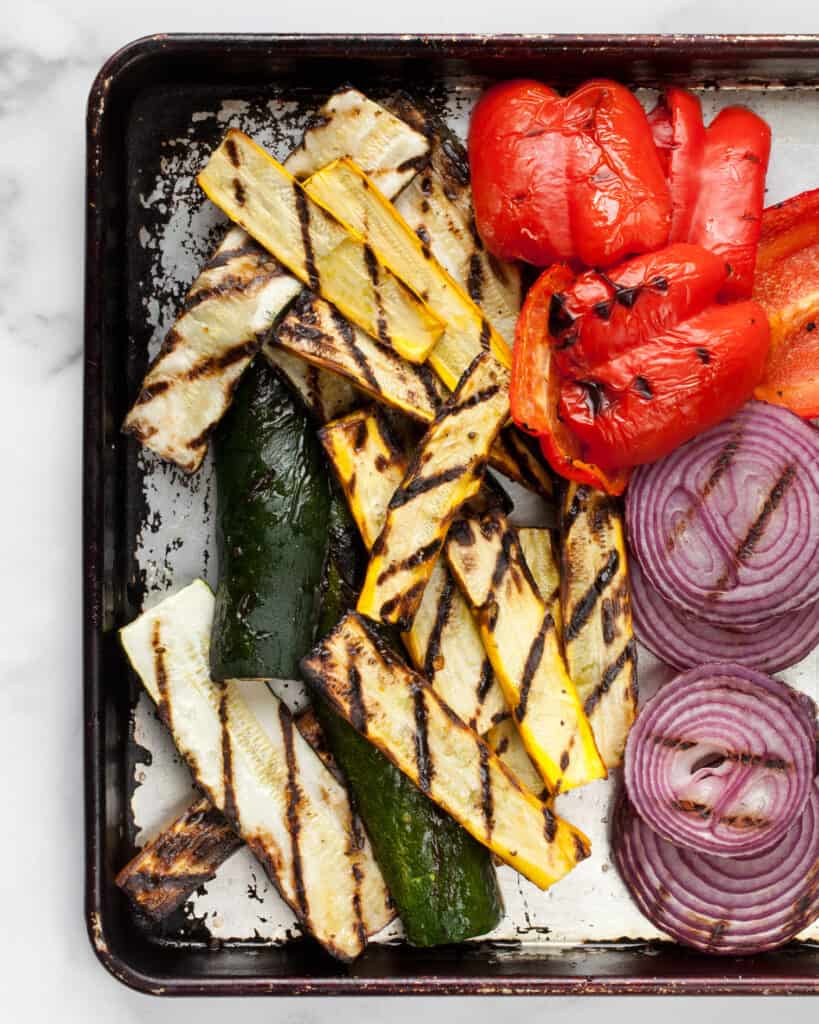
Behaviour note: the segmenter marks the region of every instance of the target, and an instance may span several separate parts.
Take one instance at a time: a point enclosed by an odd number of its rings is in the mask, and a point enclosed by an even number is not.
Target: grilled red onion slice
[[[765,672],[776,672],[797,663],[819,644],[819,600],[787,615],[774,617],[757,627],[727,628],[688,614],[664,599],[647,581],[635,559],[629,565],[632,611],[637,639],[661,660],[680,670],[713,661],[729,661]]]
[[[625,795],[618,801],[613,820],[613,851],[618,870],[643,914],[657,927],[682,944],[711,954],[746,955],[770,950],[790,940],[819,916],[819,796],[813,784],[804,810],[774,848],[765,855],[746,858],[725,858],[702,854],[667,842],[637,816]]]
[[[629,736],[625,757],[625,784],[635,811],[660,835],[674,843],[719,856],[744,856],[770,849],[797,818],[805,806],[816,769],[816,712],[810,699],[773,678],[733,663],[711,663],[686,672],[661,689],[643,710]]]
[[[630,546],[650,582],[664,598],[693,615],[727,626],[752,626],[814,602],[819,594],[819,431],[784,408],[751,401],[734,416],[686,444],[661,461],[636,469],[627,495],[627,518]]]

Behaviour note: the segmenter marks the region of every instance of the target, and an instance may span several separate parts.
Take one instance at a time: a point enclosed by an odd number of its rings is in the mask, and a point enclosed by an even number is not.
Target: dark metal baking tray
[[[169,140],[184,136],[194,113],[215,98],[254,103],[276,91],[315,106],[342,81],[381,95],[400,85],[431,100],[453,82],[532,75],[564,88],[598,74],[649,87],[667,83],[776,90],[813,89],[819,82],[819,37],[377,36],[151,36],[128,45],[107,61],[94,82],[88,106],[84,485],[87,921],[92,944],[102,963],[125,984],[156,994],[292,994],[803,993],[819,991],[819,950],[805,943],[751,959],[716,959],[693,954],[669,944],[609,943],[561,948],[484,942],[426,952],[399,946],[374,946],[350,968],[337,964],[307,939],[281,945],[203,942],[192,930],[158,934],[136,919],[114,884],[115,873],[130,853],[128,822],[133,750],[128,741],[135,689],[114,632],[139,611],[145,582],[134,569],[135,532],[145,511],[135,447],[118,432],[129,399],[147,364],[147,340],[141,312],[145,269],[134,230],[134,212]],[[211,122],[198,130],[215,145],[224,126]]]

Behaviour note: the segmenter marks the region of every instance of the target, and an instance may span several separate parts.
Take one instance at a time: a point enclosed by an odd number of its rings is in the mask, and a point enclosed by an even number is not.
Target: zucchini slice
[[[481,735],[506,713],[505,698],[496,681],[471,614],[443,561],[437,561],[411,625],[401,638],[415,666],[459,716]],[[389,502],[405,475],[408,463],[406,448],[396,437],[382,411],[361,411],[327,425],[319,434],[325,450],[334,468],[365,546],[369,552],[380,534],[386,519]]]
[[[509,347],[492,326],[489,320],[461,287],[432,256],[429,248],[402,218],[392,204],[354,162],[342,158],[314,173],[304,184],[305,191],[313,200],[341,222],[362,244],[369,245],[383,264],[419,295],[444,325],[443,333],[428,356],[428,362],[448,389],[454,389],[468,366],[481,351],[488,350],[504,365],[511,367],[511,353]]]
[[[384,194],[391,197],[399,193],[428,161],[430,144],[424,132],[371,100],[353,87],[338,90],[319,110],[317,120],[308,128],[302,141],[287,161],[286,166],[301,181],[336,159],[347,157],[355,161]]]
[[[438,804],[478,840],[543,889],[558,881],[591,851],[587,838],[554,814],[549,806],[536,798],[421,677],[411,670],[377,638],[360,616],[351,612],[302,662],[303,676],[351,725],[377,747],[431,799]]]
[[[206,194],[224,213],[241,226],[304,283],[336,306],[346,317],[412,362],[423,362],[442,333],[443,325],[427,306],[380,262],[371,248],[349,233],[338,221],[312,201],[296,178],[245,134],[232,128],[196,179]]]
[[[391,349],[378,343],[348,321],[331,305],[305,291],[265,343],[264,350],[269,359],[280,350],[303,359],[318,367],[344,376],[358,388],[382,403],[387,404],[422,422],[432,422],[448,394],[427,365],[408,363]]]
[[[446,550],[451,570],[478,621],[484,645],[513,714],[525,746],[542,777],[555,794],[606,776],[588,721],[564,663],[555,624],[522,553],[517,535],[502,513],[492,512],[479,521],[462,519],[451,530]]]
[[[203,581],[196,581],[143,614],[119,632],[126,654],[191,768],[198,785],[245,840],[301,923],[331,954],[348,961],[362,952],[368,935],[380,929],[392,917],[387,891],[368,841],[356,826],[347,793],[296,730],[290,713],[263,685],[212,682],[209,671],[209,641],[215,597]]]
[[[470,297],[483,311],[499,334],[512,346],[523,294],[520,267],[516,264],[499,261],[484,248],[475,224],[467,155],[463,145],[443,123],[422,113],[404,96],[397,96],[386,104],[391,110],[415,129],[427,137],[430,143],[429,166],[421,171],[395,198],[396,209],[417,235],[428,244],[433,257],[466,289]]]
[[[490,729],[484,738],[495,754],[501,759],[529,790],[547,803],[551,798],[551,792],[544,782],[528,754],[522,741],[516,725],[511,715],[508,715]]]
[[[622,513],[618,500],[587,486],[569,483],[563,497],[561,513],[561,599],[564,617],[563,637],[567,666],[592,727],[600,754],[608,768],[621,764],[628,733],[637,713],[637,654],[632,628],[627,561]]]
[[[154,920],[161,920],[182,905],[198,887],[212,880],[218,868],[244,843],[221,812],[203,796],[195,801],[154,839],[143,847],[117,875],[115,882],[137,908]]]
[[[453,518],[461,506],[478,492],[490,448],[509,413],[508,373],[488,352],[477,357],[463,377],[457,389],[420,442],[403,481],[390,500],[384,527],[374,546],[357,609],[372,619],[394,624],[405,630],[410,626]]]
[[[324,423],[347,414],[362,404],[364,396],[349,380],[337,374],[325,371],[276,345],[265,342],[262,348],[263,354],[279,375],[299,397],[306,410],[317,422]]]
[[[140,392],[123,425],[124,432],[133,435],[139,442],[191,474],[199,468],[206,452],[210,433],[229,405],[238,381],[260,346],[260,337],[272,321],[299,292],[302,287],[282,266],[237,227],[229,231],[187,293],[182,310],[147,373]]]

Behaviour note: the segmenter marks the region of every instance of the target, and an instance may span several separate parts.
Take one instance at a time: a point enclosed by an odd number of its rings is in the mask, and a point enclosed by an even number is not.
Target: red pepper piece
[[[722,256],[729,265],[729,277],[719,297],[724,301],[747,298],[752,294],[756,249],[760,234],[765,180],[769,158],[771,133],[767,123],[744,107],[731,107],[722,110],[707,129],[698,196],[693,210],[688,240]]]
[[[469,137],[470,168],[477,226],[488,249],[503,259],[521,259],[542,266],[557,262],[610,266],[628,254],[650,251],[667,243],[672,203],[644,111],[628,90],[615,82],[591,81],[564,100],[545,85],[526,79],[497,84],[484,95],[473,113]]]
[[[669,242],[688,240],[691,221],[699,188],[706,136],[699,98],[685,89],[671,87],[664,92],[657,105],[648,115],[656,146],[667,177],[672,204],[671,225]]]
[[[819,416],[819,189],[803,193],[764,211],[753,296],[766,309],[771,329],[771,346],[763,379],[755,392],[756,397],[775,404],[784,405],[800,416],[811,418]]]
[[[686,319],[714,302],[727,276],[725,264],[721,258],[700,247],[678,242],[655,253],[636,257],[607,272],[589,271],[579,276],[569,290],[555,294],[551,299],[549,325],[555,362],[563,374],[583,374],[622,351],[641,345],[675,323]]]
[[[763,308],[756,302],[748,301],[729,305],[712,305],[636,348],[621,352],[608,362],[597,366],[588,378],[562,382],[559,412],[564,425],[578,438],[582,455],[605,469],[634,466],[661,458],[689,439],[737,411],[747,401],[761,377],[769,344],[769,328]]]
[[[563,426],[557,414],[560,382],[551,360],[551,348],[547,342],[549,305],[553,292],[569,289],[574,279],[572,271],[564,265],[557,265],[543,273],[529,291],[517,324],[510,395],[513,419],[520,429],[539,437],[542,450],[553,470],[565,478],[594,486],[613,494],[622,494],[628,479],[628,473],[618,472],[607,474],[598,467],[587,463],[580,456],[580,446],[572,434]]]

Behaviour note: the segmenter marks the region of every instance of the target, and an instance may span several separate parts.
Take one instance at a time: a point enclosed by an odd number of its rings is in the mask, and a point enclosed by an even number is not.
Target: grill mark
[[[481,324],[481,329],[479,343],[484,351],[488,351],[490,347],[491,327],[487,319],[483,317]]]
[[[568,534],[577,519],[586,509],[590,493],[590,489],[585,485],[581,485],[576,488],[568,508],[565,512],[562,518],[562,529],[565,537]]]
[[[633,662],[636,656],[636,644],[632,638],[625,646],[613,663],[607,667],[598,685],[586,699],[584,703],[584,711],[587,716],[591,715],[594,709],[609,690],[616,679],[627,663]]]
[[[419,364],[415,366],[415,373],[421,384],[432,409],[437,412],[443,406],[443,400],[439,390],[436,386],[436,379],[429,367],[425,364]]]
[[[369,244],[363,246],[366,269],[373,285],[373,294],[377,311],[376,323],[378,339],[385,345],[389,346],[392,343],[383,306],[383,301],[379,287],[379,267],[376,255]]]
[[[353,328],[335,307],[331,307],[331,315],[334,325],[358,368],[363,379],[376,394],[380,395],[382,391],[380,384],[365,355],[356,343]]]
[[[235,260],[240,260],[248,256],[257,256],[267,259],[273,259],[267,255],[251,240],[249,244],[232,249],[216,252],[204,267],[204,271],[210,271],[222,268]]]
[[[246,191],[243,184],[238,178],[234,178],[232,182],[235,199],[239,206],[244,206],[246,201]]]
[[[391,563],[380,574],[377,579],[377,585],[380,586],[393,576],[402,571],[410,571],[424,564],[434,558],[440,550],[442,543],[441,539],[435,539],[417,549],[410,555],[399,561]]]
[[[380,437],[384,444],[388,449],[393,460],[404,457],[404,446],[393,425],[388,417],[380,406],[375,406],[374,415]]]
[[[460,403],[451,405],[447,410],[446,406],[443,411],[443,415],[453,418],[463,412],[487,401],[494,397],[500,391],[500,387],[497,383],[482,389]]]
[[[702,347],[695,348],[695,352],[697,356],[704,365],[709,365],[711,357],[709,351]]]
[[[575,319],[568,311],[565,306],[566,300],[566,296],[562,293],[557,292],[552,295],[549,306],[548,319],[548,328],[549,332],[552,336],[557,337],[564,332],[568,330],[573,326]]]
[[[449,539],[455,542],[462,547],[466,547],[473,546],[475,542],[475,537],[470,524],[466,519],[458,519],[451,526],[449,532]]]
[[[257,273],[250,277],[233,275],[226,276],[217,284],[190,290],[181,308],[183,312],[187,313],[208,301],[250,294],[257,285],[266,284],[280,275],[276,268],[272,274],[268,267],[259,267]]]
[[[225,142],[224,147],[227,154],[232,165],[238,169],[241,165],[241,161],[237,145],[233,137],[229,135]]]
[[[486,656],[482,662],[479,683],[477,691],[477,698],[479,705],[483,705],[485,701],[494,680],[493,671],[489,660]]]
[[[134,408],[140,405],[146,404],[153,400],[154,398],[168,390],[171,386],[171,382],[164,380],[160,380],[143,388],[134,403]]]
[[[355,426],[352,441],[353,448],[356,452],[360,452],[366,444],[368,436],[367,424],[363,418],[358,420]]]
[[[559,763],[560,770],[564,773],[569,766],[570,758],[568,751],[563,751],[560,756]]]
[[[494,804],[491,780],[489,769],[490,750],[482,741],[479,745],[479,770],[481,789],[481,803],[483,816],[486,828],[486,838],[490,841],[494,827]]]
[[[588,845],[580,836],[575,833],[573,837],[576,861],[579,862],[586,859],[590,856],[591,851]]]
[[[753,524],[737,550],[735,557],[739,561],[743,561],[751,555],[762,537],[771,517],[778,507],[796,477],[796,467],[790,463],[785,469],[770,492],[759,515]]]
[[[448,572],[437,605],[435,619],[429,637],[427,648],[424,659],[424,672],[429,680],[433,680],[435,674],[443,668],[441,661],[441,642],[442,636],[450,617],[455,589],[454,580]]]
[[[422,597],[426,582],[422,580],[414,584],[404,593],[397,594],[383,603],[380,609],[380,619],[387,621],[392,621],[402,632],[406,632],[412,625],[412,619],[417,607],[417,603]],[[393,620],[393,615],[400,609],[399,613]]]
[[[556,837],[557,827],[557,822],[554,814],[549,806],[544,805],[543,809],[544,825],[544,835],[548,843],[552,843]]]
[[[361,688],[361,675],[352,660],[355,656],[355,652],[348,648],[348,658],[350,662],[348,669],[348,696],[350,721],[354,728],[365,736],[368,731],[368,718]]]
[[[738,434],[730,439],[723,448],[717,457],[710,475],[696,501],[691,505],[667,539],[665,546],[669,554],[673,552],[676,543],[691,523],[696,513],[704,504],[719,481],[732,464],[735,456],[740,447],[741,435]]]
[[[601,605],[601,621],[604,644],[608,646],[614,641],[617,635],[616,624],[616,617],[614,603],[608,598],[604,598]]]
[[[494,600],[495,594],[510,566],[512,550],[515,539],[512,531],[507,529],[502,535],[501,541],[490,582],[490,588],[487,603]],[[484,525],[496,524],[496,520],[489,520],[481,524],[482,532]],[[487,536],[491,537],[492,533]]]
[[[168,679],[166,670],[164,657],[167,651],[161,640],[161,627],[158,619],[153,623],[151,642],[154,658],[154,666],[159,694],[158,709],[160,716],[167,726],[172,730],[172,718],[171,705],[169,697]]]
[[[233,759],[232,744],[228,726],[227,685],[223,683],[219,706],[219,719],[221,728],[222,774],[224,798],[222,811],[226,818],[233,823],[238,823],[239,815],[233,782]]]
[[[411,171],[419,171],[426,167],[429,161],[429,157],[427,152],[411,157],[399,164],[396,169],[400,173]]]
[[[589,587],[573,609],[571,619],[564,633],[564,642],[569,643],[576,639],[589,619],[599,598],[615,576],[619,569],[620,561],[619,554],[616,549],[610,552],[605,564]]]
[[[304,267],[310,289],[318,292],[320,288],[320,278],[315,261],[315,257],[310,230],[310,211],[307,199],[300,185],[294,181],[293,185],[295,204],[301,231],[302,245],[304,253]]]
[[[528,652],[522,676],[518,703],[515,710],[516,719],[520,722],[525,717],[529,694],[534,677],[542,661],[546,638],[550,630],[555,626],[551,614],[547,611],[539,630],[532,643]]]
[[[210,356],[195,364],[180,378],[191,382],[206,376],[214,375],[242,360],[255,354],[259,348],[258,339],[239,344],[217,356]]]
[[[720,920],[715,924],[711,930],[707,945],[709,949],[714,949],[725,932],[728,926],[728,922],[724,920]]]
[[[323,398],[321,393],[319,372],[318,367],[311,363],[307,363],[306,386],[309,406],[311,407],[315,415],[323,421],[327,419],[324,407]]]
[[[473,252],[470,258],[468,275],[467,280],[467,291],[469,295],[476,303],[480,304],[483,293],[483,265],[479,253]]]
[[[364,873],[361,865],[357,859],[353,859],[351,869],[353,884],[352,906],[356,924],[356,932],[362,947],[367,944],[367,930],[364,918],[362,895],[362,884],[364,880]],[[361,821],[358,816],[352,798],[348,795],[351,815],[350,819],[351,847],[350,851],[353,855],[360,854],[365,848],[365,837]]]
[[[423,686],[416,682],[412,682],[415,722],[415,741],[416,763],[419,787],[425,794],[429,794],[430,787],[434,772],[434,767],[430,760],[428,740],[428,715]]]
[[[681,800],[673,799],[669,801],[670,807],[685,814],[695,814],[703,820],[709,820],[714,810],[706,804],[690,800]]]
[[[287,825],[291,840],[292,870],[293,882],[298,910],[306,922],[309,922],[309,903],[305,887],[300,842],[301,823],[299,813],[302,800],[302,793],[298,783],[293,734],[294,730],[292,716],[281,702],[279,708],[279,718],[284,744],[287,769],[287,808],[286,813]]]
[[[207,445],[209,438],[214,428],[215,424],[210,424],[199,434],[189,440],[188,445],[189,449],[195,451],[204,447]]]
[[[653,399],[654,395],[653,391],[648,381],[645,377],[639,375],[634,378],[633,385],[634,388],[640,396],[647,400]]]
[[[388,506],[388,510],[394,510],[402,507],[418,496],[461,477],[469,467],[465,465],[456,465],[426,477],[418,476],[409,481],[406,485],[402,485],[393,495]]]

